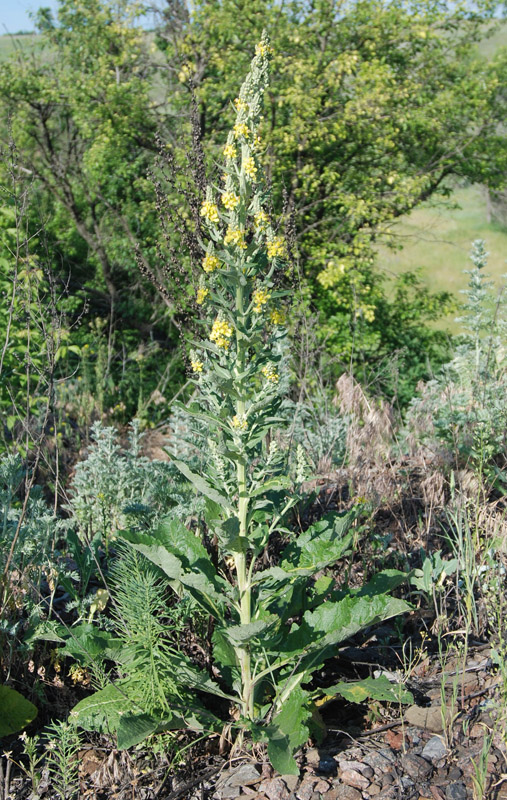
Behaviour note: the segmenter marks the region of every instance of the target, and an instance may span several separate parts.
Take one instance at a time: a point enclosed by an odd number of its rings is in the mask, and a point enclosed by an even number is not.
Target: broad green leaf
[[[227,582],[217,575],[206,550],[198,538],[176,519],[163,521],[155,531],[149,534],[137,531],[121,531],[118,535],[125,539],[135,548],[163,570],[170,579],[184,585],[196,600],[204,607],[206,611],[216,617],[221,618],[228,600],[226,594],[229,588]]]
[[[234,702],[238,699],[222,691],[219,685],[204,671],[195,666],[183,653],[176,653],[171,656],[174,664],[174,672],[180,682],[192,689],[202,691]]]
[[[195,487],[199,492],[220,505],[230,513],[232,513],[233,509],[227,498],[222,495],[214,488],[201,476],[194,472],[183,462],[173,458],[169,452],[167,451],[173,463],[180,471]]]
[[[323,519],[313,525],[286,548],[282,554],[280,567],[286,571],[303,575],[310,575],[340,559],[349,547],[353,536],[346,534],[357,515],[356,510],[352,511],[326,515]]]
[[[280,650],[285,653],[308,653],[334,645],[349,638],[365,628],[410,610],[410,606],[404,601],[384,595],[374,597],[358,597],[348,596],[337,602],[326,602],[314,610],[306,612],[300,625],[294,625],[280,646]]]
[[[326,696],[333,696],[338,694],[350,702],[361,703],[368,699],[392,702],[413,703],[414,699],[412,693],[401,686],[397,686],[391,683],[385,675],[378,678],[367,678],[363,680],[355,682],[341,682],[324,690]]]
[[[151,734],[157,731],[161,722],[147,713],[137,714],[127,712],[120,717],[117,729],[117,742],[119,750],[127,749],[137,744],[142,741]]]
[[[311,716],[311,710],[308,703],[309,694],[298,686],[290,694],[283,704],[281,709],[275,716],[272,723],[266,727],[266,734],[268,741],[268,754],[273,767],[281,774],[299,775],[299,769],[293,756],[294,752],[306,742],[309,736],[309,729],[307,723]]]
[[[272,616],[271,619],[257,620],[247,624],[230,626],[223,629],[223,632],[233,644],[242,645],[257,637],[262,633],[272,628],[274,624],[278,622],[278,618]]]
[[[135,710],[142,713],[142,706],[137,704],[135,700],[128,695],[132,692],[132,685],[127,681],[120,681],[115,684],[111,684],[80,701],[71,711],[71,716],[79,726],[86,730],[93,731],[104,734],[112,734],[116,732],[122,714]]]
[[[8,686],[0,685],[0,737],[7,736],[21,730],[34,720],[38,713],[37,707],[14,689]]]
[[[410,573],[408,573],[393,569],[389,569],[377,573],[369,582],[364,585],[357,591],[353,590],[351,593],[357,596],[373,596],[390,593],[396,588],[403,583],[410,577]]]

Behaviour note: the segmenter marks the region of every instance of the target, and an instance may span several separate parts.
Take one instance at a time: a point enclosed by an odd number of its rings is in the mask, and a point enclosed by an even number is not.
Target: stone
[[[383,748],[378,751],[381,756],[392,764],[395,764],[397,759],[395,754],[394,754],[390,748]]]
[[[389,772],[385,772],[381,777],[381,783],[383,788],[393,784],[395,780],[394,776],[390,770]]]
[[[401,764],[402,770],[411,778],[416,781],[420,781],[428,778],[432,771],[432,765],[424,758],[417,755],[409,754],[401,757]]]
[[[317,779],[312,776],[305,776],[301,784],[296,792],[296,797],[300,800],[310,800],[313,793],[313,787]]]
[[[364,790],[368,788],[370,781],[358,771],[351,769],[346,769],[344,770],[339,770],[339,776],[342,782],[347,785],[359,789]]]
[[[445,757],[447,753],[447,749],[441,737],[437,736],[432,736],[423,749],[422,754],[423,758],[433,763],[438,762]]]
[[[346,769],[354,770],[361,773],[363,775],[368,778],[372,778],[374,774],[372,767],[368,763],[364,763],[357,761],[353,761],[339,760],[338,764],[341,770],[348,770]]]
[[[322,800],[340,800],[340,791],[337,787],[332,787],[322,796]]]
[[[319,751],[315,748],[311,748],[306,751],[306,759],[307,763],[316,766],[320,763],[320,756]]]
[[[233,800],[241,795],[241,791],[240,787],[236,786],[232,786],[225,784],[220,790],[216,796],[222,798],[225,800]]]
[[[313,790],[313,792],[322,794],[326,792],[330,787],[328,782],[322,779],[321,779],[314,785]]]
[[[436,706],[424,707],[413,705],[408,708],[405,714],[405,721],[409,724],[415,727],[425,729],[434,733],[441,733],[443,730],[442,711],[440,705]],[[446,708],[445,712],[446,720],[450,721],[452,715],[450,710]]]
[[[462,777],[463,774],[461,769],[458,768],[460,767],[454,766],[449,770],[448,777],[450,781],[459,781]]]
[[[465,784],[461,782],[454,782],[449,784],[448,784],[445,790],[445,794],[446,800],[467,800],[467,792]]]
[[[299,782],[299,775],[281,775],[282,779],[290,792],[294,792]]]
[[[323,755],[320,759],[318,766],[318,772],[328,775],[336,774],[337,769],[336,762],[334,758],[328,755]]]
[[[375,797],[380,794],[381,790],[381,787],[376,783],[371,783],[369,787],[368,788],[368,795],[371,797]]]
[[[260,788],[269,800],[288,800],[290,793],[284,781],[280,778],[276,777],[262,783]]]
[[[390,766],[392,762],[389,760],[379,752],[375,751],[366,754],[363,759],[363,763],[369,766],[376,772],[381,774],[385,773]]]
[[[360,792],[355,788],[349,785],[345,784],[342,786],[340,786],[339,795],[340,800],[362,800],[362,796]]]
[[[228,775],[224,783],[225,786],[236,787],[242,788],[244,786],[248,786],[256,784],[261,780],[260,774],[256,767],[252,764],[247,763],[240,766]]]

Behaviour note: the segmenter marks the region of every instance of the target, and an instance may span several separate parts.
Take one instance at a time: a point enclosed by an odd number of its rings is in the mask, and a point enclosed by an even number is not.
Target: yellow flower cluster
[[[270,318],[271,322],[276,325],[284,325],[286,320],[286,316],[284,311],[280,309],[275,309],[271,311]]]
[[[237,207],[240,202],[240,197],[233,192],[224,192],[222,196],[222,202],[227,210],[232,211]]]
[[[196,300],[197,304],[202,305],[209,294],[209,290],[207,288],[201,287],[200,287],[197,292]]]
[[[236,99],[235,97],[234,103],[235,107],[238,112],[246,112],[250,109],[248,103],[241,99],[237,97]]]
[[[214,203],[208,201],[204,201],[202,205],[200,210],[200,214],[207,220],[212,223],[218,223],[219,219],[218,208]]]
[[[243,163],[243,167],[246,174],[252,181],[255,181],[257,177],[257,173],[258,169],[256,165],[255,161],[253,157],[247,157]]]
[[[279,379],[279,375],[273,365],[267,365],[262,368],[261,372],[268,381],[274,383],[278,383]]]
[[[253,300],[254,304],[253,310],[259,314],[262,310],[262,306],[266,305],[271,296],[269,292],[265,288],[254,290],[253,296]]]
[[[261,136],[257,135],[252,143],[252,149],[257,152],[261,149],[262,145],[262,141]]]
[[[260,232],[264,232],[267,228],[269,224],[269,215],[262,209],[254,214],[254,225],[256,230]]]
[[[235,159],[237,156],[237,151],[236,147],[232,144],[226,144],[226,145],[223,152],[226,159]]]
[[[273,239],[267,243],[267,253],[269,258],[272,259],[276,257],[282,258],[286,256],[286,246],[283,237],[279,236]]]
[[[195,359],[197,360],[191,360],[191,367],[194,373],[201,373],[203,370],[203,362],[199,360]]]
[[[250,130],[245,123],[236,123],[233,127],[233,131],[235,138],[243,137],[244,139],[248,139],[250,135]]]
[[[272,47],[261,42],[256,45],[255,52],[256,55],[265,56],[274,52]]]
[[[248,424],[246,419],[244,415],[236,415],[232,418],[231,423],[232,427],[238,430],[244,431],[248,429]]]
[[[217,256],[213,254],[207,253],[202,262],[203,269],[206,273],[210,273],[219,268],[220,264],[219,260]]]
[[[246,249],[247,245],[244,239],[244,232],[240,229],[234,229],[229,227],[225,235],[224,240],[225,245],[233,244],[240,249]]]
[[[210,340],[218,346],[227,350],[230,345],[230,340],[233,334],[233,328],[227,321],[218,318],[214,321],[210,335]]]

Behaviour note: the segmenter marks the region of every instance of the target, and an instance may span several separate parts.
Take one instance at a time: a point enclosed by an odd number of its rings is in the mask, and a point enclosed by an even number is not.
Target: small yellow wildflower
[[[202,205],[200,210],[200,214],[207,220],[212,223],[218,223],[219,219],[218,208],[214,203],[208,201],[204,201]]]
[[[284,311],[280,309],[275,309],[271,311],[270,318],[271,322],[276,325],[284,325],[286,320],[286,316]]]
[[[236,415],[232,418],[231,423],[232,427],[238,430],[244,431],[248,429],[248,424],[246,419],[244,415]]]
[[[262,368],[261,372],[268,381],[272,383],[278,383],[279,379],[279,375],[273,365],[267,365]]]
[[[191,367],[194,373],[201,373],[203,370],[203,362],[197,359],[193,360],[191,360]]]
[[[236,147],[232,144],[227,144],[224,148],[224,149],[223,153],[226,158],[231,160],[237,158],[237,151]]]
[[[240,202],[240,197],[233,192],[224,192],[222,196],[222,202],[227,210],[232,211],[237,207]]]
[[[249,157],[243,162],[243,167],[246,174],[252,181],[255,181],[257,177],[257,173],[258,169],[256,165],[253,157]]]
[[[245,123],[236,123],[233,127],[233,131],[235,138],[243,137],[244,139],[248,139],[250,135],[250,130]]]
[[[210,335],[210,341],[215,342],[216,345],[227,350],[230,345],[230,340],[233,334],[233,328],[227,321],[218,318],[214,321]]]
[[[196,300],[197,304],[202,305],[209,294],[209,290],[207,288],[201,287],[200,287],[197,292]]]
[[[262,209],[254,214],[254,223],[255,229],[259,232],[264,232],[267,228],[269,224],[269,215]]]
[[[269,258],[272,259],[276,257],[282,258],[286,256],[286,246],[283,237],[279,236],[273,239],[267,243],[267,253]]]
[[[219,260],[217,256],[213,254],[207,253],[202,262],[203,269],[206,273],[210,273],[219,268],[220,264]]]
[[[244,231],[238,229],[234,229],[229,227],[225,235],[224,240],[225,246],[232,243],[240,249],[246,249],[247,245],[244,239]]]
[[[264,42],[261,42],[256,45],[255,52],[255,54],[259,56],[259,55],[263,57],[269,54],[270,56],[274,52],[272,47],[263,43]]]
[[[252,147],[257,153],[261,148],[263,143],[261,137],[257,135],[252,143]]]
[[[258,313],[262,312],[262,307],[267,303],[271,296],[269,292],[265,288],[254,290],[253,296],[253,300],[254,304],[253,310]]]
[[[249,106],[247,102],[246,102],[240,98],[236,97],[238,98],[235,98],[234,103],[235,107],[238,112],[246,112],[249,110]]]

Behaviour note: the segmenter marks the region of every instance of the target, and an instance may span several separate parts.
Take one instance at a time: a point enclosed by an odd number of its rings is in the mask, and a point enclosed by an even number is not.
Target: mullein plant
[[[206,499],[206,527],[218,544],[218,558],[212,557],[198,535],[174,518],[163,521],[153,533],[131,530],[118,534],[155,564],[177,593],[187,592],[213,619],[211,673],[200,670],[181,652],[172,651],[172,675],[181,685],[157,712],[146,713],[126,663],[121,685],[109,686],[79,704],[75,710],[80,725],[96,730],[117,731],[119,747],[128,747],[151,733],[181,726],[217,732],[231,726],[236,728],[235,743],[246,743],[245,731],[255,740],[267,742],[270,760],[281,773],[297,773],[293,752],[306,741],[317,718],[315,705],[321,697],[340,694],[350,700],[378,699],[399,700],[400,690],[392,691],[387,678],[340,684],[321,690],[310,684],[314,672],[334,653],[337,644],[364,628],[409,609],[405,602],[388,595],[406,576],[396,571],[386,571],[359,590],[336,586],[333,577],[323,572],[351,550],[356,511],[330,514],[296,537],[287,530],[287,513],[297,500],[289,491],[291,484],[271,433],[278,423],[277,413],[283,394],[286,341],[284,294],[277,279],[286,269],[287,245],[269,215],[269,197],[262,179],[260,124],[271,50],[266,34],[257,45],[251,68],[235,102],[236,120],[224,148],[221,186],[208,188],[200,210],[208,240],[202,240],[202,275],[195,296],[202,309],[202,340],[193,342],[191,366],[200,399],[187,410],[208,428],[208,469],[200,475],[175,457],[172,462]],[[263,569],[263,556],[274,532],[287,534],[289,541],[276,566]],[[211,693],[232,704],[231,715],[216,716],[201,698]]]

